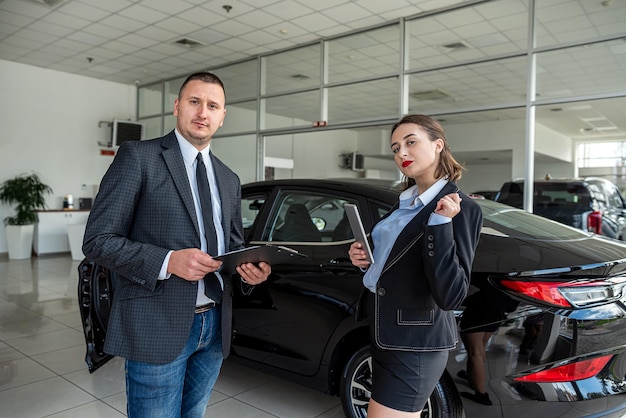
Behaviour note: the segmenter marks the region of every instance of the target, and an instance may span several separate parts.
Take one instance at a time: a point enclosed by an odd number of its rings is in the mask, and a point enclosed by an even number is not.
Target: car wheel
[[[367,409],[371,395],[372,379],[371,364],[372,360],[369,351],[369,347],[363,347],[352,356],[345,366],[341,382],[340,393],[342,406],[346,417],[353,418],[363,418],[367,416]],[[453,381],[448,373],[444,372],[433,392],[422,411],[421,418],[464,418],[462,403]]]

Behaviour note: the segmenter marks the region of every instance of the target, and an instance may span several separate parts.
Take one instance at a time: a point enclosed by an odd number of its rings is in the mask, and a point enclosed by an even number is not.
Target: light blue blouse
[[[376,290],[376,285],[393,246],[397,238],[401,232],[411,220],[419,213],[422,208],[430,203],[440,192],[447,183],[447,178],[442,178],[425,191],[420,194],[418,192],[417,186],[415,185],[402,192],[399,197],[399,207],[386,218],[376,224],[372,232],[373,251],[374,263],[369,267],[364,276],[363,281],[364,286],[373,292]],[[451,222],[451,218],[433,213],[429,217],[428,225],[438,225]]]

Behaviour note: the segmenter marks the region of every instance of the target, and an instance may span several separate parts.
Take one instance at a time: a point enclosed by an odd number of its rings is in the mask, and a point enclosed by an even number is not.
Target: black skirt
[[[383,350],[372,344],[371,350],[372,354],[372,399],[381,404],[392,409],[407,412],[416,412],[422,410],[444,371],[447,363],[449,352],[445,351],[414,352],[410,351]]]

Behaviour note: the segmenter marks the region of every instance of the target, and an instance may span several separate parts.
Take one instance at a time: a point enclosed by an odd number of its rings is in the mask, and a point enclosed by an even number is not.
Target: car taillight
[[[576,362],[528,374],[528,375],[513,378],[514,381],[521,382],[553,383],[562,382],[567,382],[586,379],[597,375],[607,364],[612,359],[612,354],[600,357]]]
[[[506,289],[515,293],[520,296],[554,306],[565,308],[581,308],[593,305],[613,302],[621,297],[626,285],[626,277],[615,277],[601,280],[581,280],[569,282],[551,281],[525,281],[505,279],[499,281],[500,285]]]
[[[587,230],[590,232],[601,235],[602,233],[602,213],[598,211],[593,211],[588,215],[587,220]]]

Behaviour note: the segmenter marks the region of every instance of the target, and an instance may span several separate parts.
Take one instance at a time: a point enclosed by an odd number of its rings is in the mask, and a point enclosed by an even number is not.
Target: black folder
[[[284,246],[268,245],[255,245],[223,254],[214,258],[223,262],[221,271],[232,274],[236,273],[236,267],[245,263],[254,263],[265,262],[271,265],[286,264],[298,261],[308,256],[302,254],[295,250]]]

